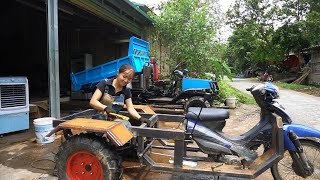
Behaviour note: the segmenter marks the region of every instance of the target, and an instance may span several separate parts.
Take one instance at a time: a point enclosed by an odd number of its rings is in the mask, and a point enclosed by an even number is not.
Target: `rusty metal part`
[[[52,135],[54,133],[60,130],[64,129],[81,130],[79,131],[93,132],[104,133],[105,136],[118,146],[122,146],[130,140],[132,139],[133,135],[123,124],[119,122],[109,121],[100,120],[84,118],[77,118],[72,120],[71,120],[61,123],[50,132],[47,136],[48,137]]]
[[[154,110],[149,106],[147,105],[133,105],[133,106],[136,110],[140,110],[145,113],[150,114],[155,114]]]
[[[249,165],[249,169],[251,169],[255,171],[253,178],[254,176],[254,178],[273,166],[275,162],[277,162],[283,158],[284,149],[283,130],[283,125],[282,118],[279,116],[273,113],[272,122],[273,120],[272,127],[272,135],[271,148],[269,149],[256,159]]]
[[[184,114],[184,109],[176,109],[162,108],[153,108],[153,110],[157,113],[162,113],[171,114],[175,114],[179,115],[180,114]]]
[[[215,176],[226,176],[246,178],[250,178],[252,179],[260,175],[260,174],[268,169],[277,162],[283,157],[283,139],[282,118],[273,113],[273,117],[270,119],[272,122],[272,144],[271,148],[252,162],[249,166],[233,165],[221,164],[221,163],[205,161],[197,161],[197,167],[190,167],[183,164],[183,160],[187,159],[186,151],[189,150],[184,141],[185,137],[185,133],[181,131],[177,130],[172,131],[167,129],[155,129],[149,128],[135,127],[132,129],[133,133],[137,136],[138,142],[138,154],[142,155],[141,159],[143,163],[150,167],[152,170],[159,171],[172,171],[180,173],[192,173]],[[170,139],[174,140],[174,148],[170,147],[161,147],[161,149],[167,149],[174,150],[174,164],[172,164],[161,162],[155,162],[151,152],[148,154],[144,145],[143,141],[143,137],[149,137],[163,139]],[[150,147],[148,144],[147,149],[152,148],[158,146],[151,145]],[[169,143],[160,143],[165,146]]]

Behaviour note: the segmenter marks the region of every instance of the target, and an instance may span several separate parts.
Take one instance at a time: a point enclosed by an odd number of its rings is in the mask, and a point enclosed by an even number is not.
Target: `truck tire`
[[[81,134],[79,135],[75,135],[67,139],[64,143],[60,145],[59,150],[55,157],[56,167],[58,179],[87,179],[110,180],[121,179],[122,170],[120,167],[120,159],[118,155],[107,145],[105,140],[101,137],[98,137],[91,134]]]
[[[185,112],[188,112],[189,107],[198,107],[209,108],[210,106],[209,102],[204,100],[204,98],[200,96],[194,96],[190,98],[186,101],[184,108]]]

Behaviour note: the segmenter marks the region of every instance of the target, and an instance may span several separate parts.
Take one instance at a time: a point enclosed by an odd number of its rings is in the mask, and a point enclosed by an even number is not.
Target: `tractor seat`
[[[229,118],[229,111],[225,109],[204,108],[198,107],[191,107],[188,109],[188,113],[186,114],[186,118],[189,119],[194,119],[202,121],[221,121]],[[199,113],[200,111],[201,110],[200,116]],[[199,116],[198,118],[198,114]]]

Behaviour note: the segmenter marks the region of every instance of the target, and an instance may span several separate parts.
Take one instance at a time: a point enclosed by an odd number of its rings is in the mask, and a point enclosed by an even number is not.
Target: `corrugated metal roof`
[[[145,13],[142,9],[141,10],[139,6],[146,6],[139,3],[132,2],[128,0],[124,0],[124,1],[134,8],[136,10],[147,19],[151,22],[153,22],[153,20],[149,17],[151,16],[148,16],[146,12]]]
[[[312,46],[308,48],[302,49],[302,51],[306,51],[314,49],[316,49],[320,48],[320,45],[316,45]]]
[[[139,7],[135,5],[129,0],[112,0],[108,1],[88,0],[68,0],[73,4],[95,15],[116,25],[121,27],[130,32],[132,32],[140,36],[144,33],[143,25],[152,25],[152,19],[143,11]]]

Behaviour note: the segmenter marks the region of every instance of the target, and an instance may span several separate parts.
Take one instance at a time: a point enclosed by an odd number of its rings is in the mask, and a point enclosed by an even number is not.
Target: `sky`
[[[168,1],[166,0],[130,0],[139,3],[144,4],[150,7],[154,7],[158,5],[163,1]],[[221,32],[222,31],[220,35],[221,40],[226,41],[228,37],[232,34],[232,32],[230,28],[226,26],[225,26],[221,28]],[[219,4],[221,5],[221,9],[224,14],[230,6],[235,0],[219,0]]]
[[[165,0],[130,0],[132,1],[143,4],[151,6],[159,5],[162,1],[167,1]],[[221,6],[223,12],[226,12],[228,8],[231,4],[231,3],[235,1],[236,0],[219,0],[219,2]]]

